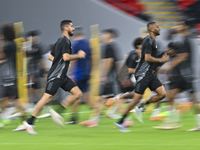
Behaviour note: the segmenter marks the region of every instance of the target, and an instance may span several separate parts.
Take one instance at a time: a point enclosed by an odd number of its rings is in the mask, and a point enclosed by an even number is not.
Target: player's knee
[[[161,100],[162,99],[166,97],[166,92],[161,93],[159,95]]]
[[[76,95],[75,95],[77,99],[80,99],[82,96],[83,95],[81,91],[76,92]]]

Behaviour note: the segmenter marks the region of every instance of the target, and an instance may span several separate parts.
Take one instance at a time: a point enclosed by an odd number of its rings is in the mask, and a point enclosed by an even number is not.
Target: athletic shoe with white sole
[[[26,130],[25,126],[24,125],[20,125],[15,129],[11,131],[22,131]]]
[[[186,131],[200,131],[200,127],[198,127],[194,128]]]
[[[166,125],[156,126],[152,127],[156,129],[167,130],[171,130],[176,129],[182,127],[182,125],[178,124],[170,124],[172,125],[168,124]]]
[[[125,132],[129,132],[131,131],[127,129],[127,127],[122,124],[115,122],[116,127],[118,128],[120,132],[127,133]]]
[[[39,134],[35,132],[34,127],[34,126],[29,124],[25,121],[24,120],[23,124],[25,127],[27,131],[30,135],[34,135]]]
[[[46,114],[41,115],[37,117],[39,119],[44,118],[51,117],[51,114],[50,113],[46,113]]]
[[[51,117],[53,121],[53,122],[62,127],[65,128],[65,123],[63,117],[61,116],[55,111],[53,109],[49,108],[49,111],[51,115]]]
[[[136,105],[135,109],[135,113],[134,111],[135,118],[140,122],[143,123],[143,113]]]

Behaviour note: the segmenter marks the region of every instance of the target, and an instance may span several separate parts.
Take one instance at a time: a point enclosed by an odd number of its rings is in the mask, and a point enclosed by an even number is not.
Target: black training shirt
[[[66,36],[62,35],[57,41],[53,47],[52,52],[51,50],[51,55],[55,56],[51,67],[48,74],[48,80],[54,78],[66,79],[68,69],[70,61],[64,61],[63,58],[63,54],[67,53],[71,54],[72,52],[71,43],[69,39]]]

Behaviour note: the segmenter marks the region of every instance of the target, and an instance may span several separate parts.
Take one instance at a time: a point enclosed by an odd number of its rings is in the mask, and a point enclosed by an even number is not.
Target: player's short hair
[[[60,24],[60,28],[62,32],[63,30],[65,25],[68,25],[73,22],[70,20],[62,20]]]
[[[113,38],[117,38],[119,36],[119,32],[115,29],[106,29],[101,32],[106,33],[107,33],[111,34]]]
[[[77,26],[76,28],[75,26],[74,36],[81,36],[85,34],[84,32],[84,28],[81,26]]]
[[[33,36],[38,36],[42,33],[41,32],[40,30],[35,30],[27,32],[26,37],[32,36],[35,37]]]
[[[137,46],[142,44],[143,40],[143,38],[139,37],[135,39],[132,43],[133,48],[137,49]]]
[[[1,34],[4,35],[4,39],[8,41],[13,41],[15,38],[15,34],[13,24],[6,24],[2,26],[1,30]]]
[[[149,31],[150,26],[156,23],[157,22],[149,22],[147,25],[147,30]]]

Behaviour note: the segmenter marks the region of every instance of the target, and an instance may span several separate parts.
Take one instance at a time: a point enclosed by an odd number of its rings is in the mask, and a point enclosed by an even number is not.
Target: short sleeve
[[[69,48],[70,44],[67,42],[70,42],[65,39],[64,38],[61,42],[61,50],[62,54],[69,53],[70,55],[70,51]]]
[[[137,59],[137,58],[135,54],[134,53],[130,53],[130,54],[127,59],[126,62],[126,64],[128,68],[131,68],[135,69],[137,65],[137,61],[136,63]]]
[[[142,45],[143,45],[143,48],[142,48],[145,52],[147,54],[152,54],[152,45],[149,40],[148,38],[147,41],[146,39]]]
[[[112,47],[108,45],[105,51],[105,56],[102,58],[114,58],[114,54],[113,49]]]
[[[54,44],[51,48],[51,55],[55,57],[55,45],[57,44]]]
[[[7,56],[13,53],[16,53],[16,46],[14,42],[13,44],[9,44],[6,46],[5,46],[3,51]]]

